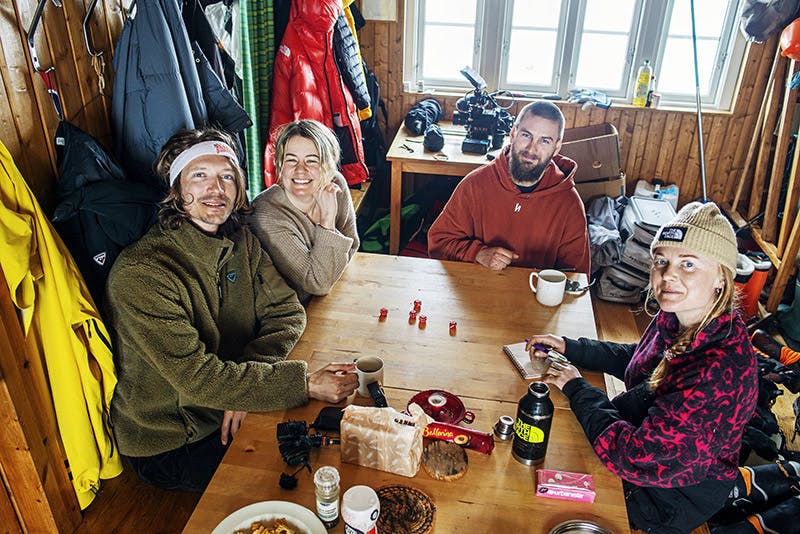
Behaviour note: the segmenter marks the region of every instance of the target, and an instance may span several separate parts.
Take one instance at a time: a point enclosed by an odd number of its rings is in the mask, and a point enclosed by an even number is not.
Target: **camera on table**
[[[489,93],[485,91],[487,85],[484,79],[470,67],[465,67],[459,71],[473,86],[475,90],[459,99],[456,104],[457,110],[453,114],[453,124],[466,126],[467,133],[466,137],[462,144],[462,152],[480,154],[486,154],[490,148],[495,149],[502,147],[505,135],[510,132],[514,117],[498,105],[494,98],[497,93]]]
[[[279,443],[279,451],[284,461],[290,466],[296,466],[308,463],[311,449],[336,442],[337,441],[320,434],[313,434],[309,435],[309,430],[305,421],[288,421],[277,424],[277,439]]]

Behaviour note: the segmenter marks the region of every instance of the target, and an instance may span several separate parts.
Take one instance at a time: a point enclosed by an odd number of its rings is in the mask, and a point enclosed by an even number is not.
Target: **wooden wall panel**
[[[5,279],[0,271],[0,349],[0,418],[5,430],[0,441],[0,468],[4,497],[0,499],[0,530],[35,532],[73,531],[81,519],[77,499],[66,469],[41,355],[26,352]],[[43,81],[32,65],[25,34],[40,0],[3,0],[0,4],[0,140],[10,151],[16,164],[45,211],[49,214],[55,206],[57,172],[53,139],[59,120]],[[90,0],[62,0],[61,8],[47,0],[35,36],[37,55],[42,68],[55,67],[55,81],[67,119],[102,141],[109,142],[108,99],[100,95],[96,75],[83,39],[82,23]],[[117,0],[101,0],[93,19],[95,47],[104,50],[108,61],[111,57],[111,46],[122,29],[122,13]],[[12,511],[16,516],[16,527],[7,518]],[[110,83],[105,94],[110,94]]]
[[[64,466],[65,460],[61,449],[55,414],[40,356],[29,351],[30,344],[26,344],[4,274],[0,269],[0,422],[4,431],[0,434],[0,492],[6,492],[13,505],[14,513],[24,532],[56,532],[56,524],[66,532],[72,532],[80,521],[80,510],[68,473]],[[0,523],[1,531],[6,523]]]
[[[576,104],[559,103],[569,127],[610,122],[619,130],[622,165],[627,177],[627,185],[631,192],[637,180],[657,178],[680,185],[680,203],[699,198],[702,192],[694,110],[639,109],[617,104],[605,111],[594,108],[585,113]],[[731,202],[741,176],[748,145],[752,136],[777,41],[775,37],[765,43],[749,45],[744,67],[740,76],[734,109],[729,112],[711,112],[704,109],[703,118],[708,197],[719,202]],[[411,105],[424,98],[434,97],[441,103],[447,118],[451,117],[455,101],[462,95],[404,93],[402,85],[403,51],[403,22],[404,4],[402,0],[398,4],[398,18],[397,22],[369,21],[359,34],[363,56],[380,81],[382,94],[390,114],[387,136],[391,139]],[[521,107],[517,102],[512,113]]]
[[[3,525],[4,532],[8,534],[19,534],[23,532],[13,505],[11,496],[6,487],[0,487],[0,525]],[[0,385],[0,393],[2,393],[2,385]]]
[[[12,152],[18,166],[25,176],[29,177],[29,185],[42,204],[53,202],[54,171],[50,152],[47,147],[48,141],[42,122],[39,98],[36,93],[34,81],[41,85],[41,80],[34,80],[33,75],[34,70],[30,63],[25,40],[25,33],[21,28],[19,13],[15,3],[1,2],[0,7],[0,42],[3,64],[0,70],[9,108],[3,108],[3,123],[8,123],[11,127],[8,131],[4,130],[2,140]],[[32,15],[26,3],[24,10],[26,25]],[[49,98],[42,85],[41,90],[49,103]],[[52,106],[48,103],[50,113],[55,117]]]

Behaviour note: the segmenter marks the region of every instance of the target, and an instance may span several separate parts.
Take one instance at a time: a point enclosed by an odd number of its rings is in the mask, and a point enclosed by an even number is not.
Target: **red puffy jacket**
[[[293,0],[291,4],[289,22],[276,55],[272,91],[270,138],[265,153],[265,184],[267,188],[275,182],[273,138],[277,129],[282,125],[300,119],[314,119],[330,127],[337,136],[342,149],[341,170],[349,185],[361,183],[368,178],[368,172],[364,159],[361,131],[356,108],[352,97],[342,80],[333,53],[333,27],[342,9],[340,0]]]

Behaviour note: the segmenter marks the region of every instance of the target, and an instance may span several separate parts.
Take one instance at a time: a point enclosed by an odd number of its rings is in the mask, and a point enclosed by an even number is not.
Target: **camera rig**
[[[290,466],[296,466],[301,464],[308,463],[310,451],[315,448],[325,445],[338,443],[338,440],[321,434],[309,434],[309,430],[305,421],[288,421],[277,424],[277,437],[279,444],[279,451],[284,461]]]
[[[457,101],[452,121],[454,125],[465,125],[467,134],[462,144],[462,152],[480,154],[487,154],[490,144],[492,149],[501,148],[504,138],[510,131],[513,123],[514,117],[507,112],[505,108],[500,107],[495,100],[494,96],[507,91],[499,91],[492,93],[486,93],[487,83],[476,71],[467,66],[459,71],[472,84],[475,89]]]
[[[318,433],[310,434],[307,422],[291,420],[277,424],[277,439],[279,443],[279,451],[284,461],[291,467],[299,467],[293,474],[282,473],[279,482],[280,487],[288,490],[293,489],[298,485],[296,476],[301,470],[306,469],[311,473],[310,458],[311,449],[327,445],[339,443],[339,440]]]

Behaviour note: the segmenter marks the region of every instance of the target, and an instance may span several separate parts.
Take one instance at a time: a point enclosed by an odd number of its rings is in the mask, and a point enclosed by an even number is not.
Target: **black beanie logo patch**
[[[682,242],[685,237],[685,229],[678,227],[666,227],[662,229],[659,240],[663,241]]]

